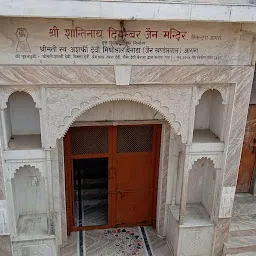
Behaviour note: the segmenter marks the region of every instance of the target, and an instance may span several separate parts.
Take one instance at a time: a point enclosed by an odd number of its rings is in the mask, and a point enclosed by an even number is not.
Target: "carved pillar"
[[[185,162],[183,170],[182,186],[181,193],[180,210],[179,221],[180,225],[182,225],[184,221],[184,218],[186,209],[187,193],[188,182],[189,168],[188,170],[189,162],[189,157],[188,153],[189,147],[190,146],[186,145],[185,154]]]
[[[1,109],[0,111],[1,123],[2,129],[3,143],[4,149],[8,149],[8,144],[7,133],[6,122],[4,114],[4,109]]]

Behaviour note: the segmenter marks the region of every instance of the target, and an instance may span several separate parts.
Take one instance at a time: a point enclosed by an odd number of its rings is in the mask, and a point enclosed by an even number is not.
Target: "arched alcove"
[[[212,217],[212,213],[213,205],[215,190],[216,174],[216,170],[212,161],[212,160],[205,158],[201,158],[195,162],[191,169],[189,173],[188,185],[187,194],[187,208],[193,209],[191,208],[196,207],[203,209],[207,212],[209,218]]]
[[[37,235],[48,235],[47,220],[47,195],[45,178],[41,176],[39,170],[34,167],[29,165],[24,165],[26,166],[21,167],[15,172],[14,176],[11,180],[11,185],[13,200],[14,216],[16,223],[17,236],[24,236],[28,235],[33,236],[36,230]],[[33,230],[29,230],[32,228]]]
[[[9,149],[15,150],[16,149],[26,149],[41,148],[40,123],[39,110],[35,107],[35,103],[32,98],[28,93],[22,92],[14,92],[9,98],[7,103],[7,107],[4,111],[5,123],[6,131],[6,135]]]
[[[198,134],[202,136],[208,136],[213,138],[217,138],[223,141],[224,133],[225,106],[222,102],[222,97],[219,91],[215,90],[207,90],[202,96],[199,103],[196,107],[195,113],[194,130],[194,135]]]

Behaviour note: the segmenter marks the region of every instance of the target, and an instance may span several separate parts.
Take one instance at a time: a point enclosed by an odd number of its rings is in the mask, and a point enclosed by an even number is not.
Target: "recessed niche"
[[[187,206],[192,205],[203,207],[207,213],[210,219],[212,215],[213,204],[215,189],[216,174],[216,170],[211,160],[205,158],[199,159],[201,160],[196,161],[189,173],[189,177],[187,195]]]
[[[204,93],[199,101],[199,103],[196,107],[195,115],[194,128],[194,134],[199,130],[205,130],[205,134],[209,136],[209,140],[213,141],[213,137],[216,143],[217,141],[216,139],[223,141],[224,134],[224,122],[225,112],[226,108],[224,104],[222,104],[222,97],[219,91],[215,90],[209,90]]]
[[[8,142],[8,148],[13,150],[32,149],[37,149],[41,148],[40,122],[39,111],[35,106],[35,103],[30,95],[24,92],[16,92],[11,94],[8,100],[7,107],[4,112],[5,123],[7,140]]]
[[[13,200],[15,218],[16,222],[17,238],[19,239],[23,239],[27,237],[34,237],[46,236],[48,235],[47,214],[47,194],[45,180],[40,174],[40,172],[34,167],[29,166],[25,166],[18,169],[15,174],[13,179],[11,180]]]

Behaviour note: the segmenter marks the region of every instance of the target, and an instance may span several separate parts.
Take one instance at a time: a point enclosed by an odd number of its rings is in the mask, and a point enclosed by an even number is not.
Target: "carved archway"
[[[184,104],[190,105],[191,96],[190,92],[186,94],[181,94],[174,98],[169,96],[171,91],[169,88],[164,88],[165,91],[157,93],[155,88],[148,95],[144,95],[146,88],[143,92],[138,92],[138,89],[120,89],[108,88],[103,90],[102,88],[96,89],[75,88],[72,90],[68,89],[55,89],[48,93],[47,115],[48,127],[47,137],[42,146],[47,149],[54,148],[56,144],[56,140],[63,138],[69,128],[76,119],[88,110],[101,104],[116,101],[129,101],[139,103],[149,107],[161,114],[164,118],[171,126],[173,130],[177,135],[181,135],[182,142],[186,144],[187,140],[189,117],[189,108],[186,108],[185,114],[179,104],[184,97]],[[97,90],[100,92],[105,91],[104,93],[98,95]],[[131,94],[130,90],[134,90]]]

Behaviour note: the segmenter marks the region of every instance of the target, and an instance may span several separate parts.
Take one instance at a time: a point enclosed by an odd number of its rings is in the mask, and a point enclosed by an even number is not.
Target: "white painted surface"
[[[145,105],[134,102],[128,101],[116,101],[114,102],[110,102],[103,104],[97,106],[87,111],[76,120],[76,122],[87,121],[115,121],[136,120],[163,120],[164,118],[158,112],[151,108]]]
[[[214,90],[209,90],[204,93],[199,101],[199,103],[196,107],[194,130],[205,130],[209,129],[210,130],[216,135],[220,138],[222,138],[222,134],[223,130],[222,131],[224,121],[225,107],[222,103],[222,99],[221,95],[218,91]]]
[[[3,110],[4,116],[4,124],[2,125],[5,125],[6,131],[7,142],[9,141],[12,135],[11,124],[10,112],[10,108],[9,107]],[[8,104],[7,104],[8,106],[10,105]]]
[[[26,166],[17,170],[12,181],[12,185],[13,189],[17,192],[14,194],[14,203],[16,206],[16,218],[22,215],[34,214],[43,213],[47,213],[47,196],[45,192],[45,180],[41,177],[39,172],[35,171],[34,167]]]
[[[190,147],[190,152],[193,153],[202,152],[200,153],[207,152],[222,152],[224,149],[225,145],[214,133],[209,130],[194,130],[193,137],[192,145]]]
[[[40,149],[41,147],[41,136],[39,135],[13,135],[9,142],[9,149],[12,150],[23,150]]]
[[[115,77],[116,81],[116,85],[129,85],[130,82],[131,70],[132,67],[128,65],[116,65],[115,67],[114,65]]]
[[[199,103],[196,107],[195,119],[194,126],[194,130],[203,129],[209,129],[210,125],[211,112],[212,108],[212,92],[210,91],[206,91],[202,96],[200,100],[199,99]]]
[[[207,159],[201,159],[194,163],[192,170],[189,173],[188,191],[187,196],[187,203],[189,204],[200,203],[204,206],[206,211],[208,212],[209,216],[211,215],[214,195],[215,179],[215,170],[211,161]]]
[[[12,135],[23,135],[40,134],[40,126],[39,113],[38,109],[35,108],[35,103],[32,98],[31,96],[26,93],[22,92],[17,92],[12,94],[9,98],[10,114],[11,125],[12,131]]]
[[[149,20],[184,20],[188,21],[193,20],[205,20],[229,22],[229,21],[238,22],[249,21],[256,22],[256,6],[247,1],[238,2],[226,1],[223,2],[219,1],[194,2],[188,1],[175,1],[175,3],[168,1],[145,2],[143,1],[87,1],[48,1],[16,0],[11,1],[5,0],[1,0],[0,3],[1,8],[0,13],[1,16],[25,17],[38,17],[61,18],[77,18],[110,19],[124,20],[128,19]]]

